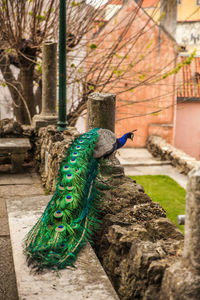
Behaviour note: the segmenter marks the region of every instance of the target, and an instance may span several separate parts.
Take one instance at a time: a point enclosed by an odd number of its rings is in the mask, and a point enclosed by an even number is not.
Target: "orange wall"
[[[186,152],[188,154],[194,157],[198,160],[200,160],[200,102],[188,102],[186,103],[181,103],[177,105],[176,119],[175,142],[175,147],[179,148]]]
[[[177,6],[177,20],[178,22],[185,21],[195,21],[200,20],[200,5],[196,5],[196,0],[181,0],[181,3],[178,3]],[[158,21],[160,17],[160,1],[158,0],[143,0],[142,6],[154,20]]]
[[[177,17],[178,21],[191,21],[200,20],[200,6],[198,5],[196,5],[196,0],[181,0],[181,4],[179,4],[177,5],[178,9],[178,15]]]
[[[170,71],[175,65],[175,42],[170,37],[160,30],[158,26],[148,16],[143,10],[140,10],[131,26],[121,42],[127,41],[126,49],[117,53],[117,58],[111,63],[117,65],[118,57],[125,55],[126,51],[132,44],[128,42],[142,29],[142,35],[134,40],[135,42],[124,62],[124,69],[131,64],[134,66],[127,70],[125,76],[120,79],[120,76],[114,85],[107,85],[102,89],[97,90],[101,92],[113,93],[117,95],[116,130],[117,137],[126,132],[137,128],[138,130],[135,134],[134,143],[129,142],[128,147],[144,147],[149,134],[157,134],[161,136],[171,143],[173,142],[174,102],[175,104],[174,85],[174,74],[161,81],[155,80]],[[134,10],[136,6],[134,1],[129,1],[123,8],[106,26],[101,33],[98,39],[104,38],[97,50],[102,53],[115,41],[117,42],[122,31],[130,17],[130,12]],[[106,34],[114,28],[113,34]],[[106,79],[109,75],[107,70],[104,79]],[[129,91],[121,93],[125,89]],[[123,66],[119,67],[123,70]],[[160,110],[160,112],[152,113]]]

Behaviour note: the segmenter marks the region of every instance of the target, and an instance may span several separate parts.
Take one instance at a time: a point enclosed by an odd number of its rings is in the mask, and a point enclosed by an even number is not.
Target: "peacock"
[[[56,190],[41,216],[25,238],[25,253],[27,257],[28,264],[39,271],[43,269],[52,269],[56,270],[71,266],[73,267],[78,254],[81,248],[86,242],[91,240],[92,235],[96,232],[100,224],[99,216],[101,194],[97,188],[95,179],[98,173],[98,164],[101,158],[105,158],[111,155],[115,151],[125,145],[127,139],[133,139],[135,130],[124,134],[121,138],[117,139],[114,133],[106,129],[96,128],[79,136],[69,148],[64,159],[61,163],[57,178]]]

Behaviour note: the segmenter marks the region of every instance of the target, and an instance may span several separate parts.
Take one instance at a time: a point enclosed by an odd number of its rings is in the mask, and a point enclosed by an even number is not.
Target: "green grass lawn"
[[[181,231],[184,231],[184,225],[177,225],[177,215],[181,214],[185,214],[185,189],[180,186],[178,183],[168,176],[162,175],[144,175],[142,176],[129,176],[133,179],[139,184],[140,184],[144,187],[145,191],[151,198],[154,202],[158,202],[165,210],[167,213],[167,217],[174,223],[178,226]]]

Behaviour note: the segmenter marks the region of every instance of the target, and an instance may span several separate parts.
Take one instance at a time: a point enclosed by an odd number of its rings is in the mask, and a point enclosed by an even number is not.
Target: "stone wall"
[[[97,180],[99,188],[103,192],[102,200],[102,207],[100,215],[102,222],[101,228],[95,238],[94,243],[95,250],[103,266],[121,299],[125,300],[138,299],[151,300],[160,299],[160,292],[164,271],[170,267],[181,255],[183,246],[183,235],[166,217],[166,213],[158,203],[153,203],[149,196],[145,193],[143,187],[130,178],[125,176],[123,169],[116,158],[113,156],[109,159],[101,160]],[[73,127],[63,132],[58,132],[56,126],[49,126],[45,128],[41,128],[38,132],[33,132],[31,128],[24,130],[15,123],[16,133],[23,136],[29,133],[33,140],[33,148],[35,164],[41,175],[44,186],[48,191],[55,191],[55,180],[61,160],[65,157],[66,151],[69,146],[79,134]],[[7,136],[10,129],[6,132],[4,128],[2,135]],[[7,124],[8,129],[10,125]],[[102,187],[103,182],[104,190]]]
[[[153,156],[157,157],[162,160],[167,160],[171,161],[172,165],[178,169],[183,173],[186,174],[196,166],[197,166],[198,162],[197,160],[184,152],[183,151],[176,148],[170,144],[168,143],[162,138],[158,136],[153,136],[153,135],[148,138],[146,146],[149,151]]]
[[[30,126],[24,125],[22,125],[13,119],[2,119],[4,120],[0,120],[0,138],[29,138],[32,147],[31,148],[28,152],[26,157],[25,162],[29,164],[33,161],[34,153],[35,137],[35,133],[34,129]],[[10,162],[10,154],[5,155],[5,154],[2,156],[0,156],[0,165],[3,164],[9,164]]]
[[[158,299],[164,272],[181,254],[183,246],[183,235],[166,217],[166,213],[159,204],[153,203],[149,196],[145,193],[143,187],[125,175],[122,167],[114,156],[109,159],[102,160],[99,166],[98,180],[100,190],[102,185],[107,186],[108,189],[102,189],[102,210],[100,214],[102,221],[101,229],[96,236],[94,243],[95,250],[103,266],[121,299],[125,300],[132,299]],[[54,191],[56,175],[61,161],[65,155],[67,148],[71,144],[75,137],[79,135],[77,131],[73,128],[66,130],[62,133],[58,132],[55,126],[49,126],[39,130],[36,145],[36,149],[35,158],[41,174],[44,185],[49,191]]]
[[[35,153],[34,160],[35,158],[36,167],[40,174],[42,179],[43,184],[45,188],[48,192],[55,192],[55,183],[61,161],[65,158],[66,152],[68,148],[74,140],[79,134],[76,129],[72,127],[68,127],[68,129],[61,132],[57,131],[57,126],[53,125],[49,125],[49,126],[39,129],[37,136],[35,140]]]
[[[164,273],[167,268],[175,261],[181,257],[183,245],[183,235],[172,222],[166,218],[166,213],[158,203],[154,203],[144,191],[144,188],[128,177],[124,176],[122,168],[116,159],[112,157],[112,161],[106,160],[103,167],[100,168],[100,173],[104,180],[111,189],[105,192],[102,198],[102,223],[101,230],[95,240],[95,248],[98,256],[113,285],[118,293],[121,299],[125,300],[138,299],[151,300],[160,299],[160,290]]]

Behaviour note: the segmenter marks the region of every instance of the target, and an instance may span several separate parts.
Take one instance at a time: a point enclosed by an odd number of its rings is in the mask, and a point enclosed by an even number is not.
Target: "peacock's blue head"
[[[138,129],[136,129],[132,131],[127,133],[126,136],[128,140],[128,138],[132,140],[133,140],[134,136],[134,132]]]

